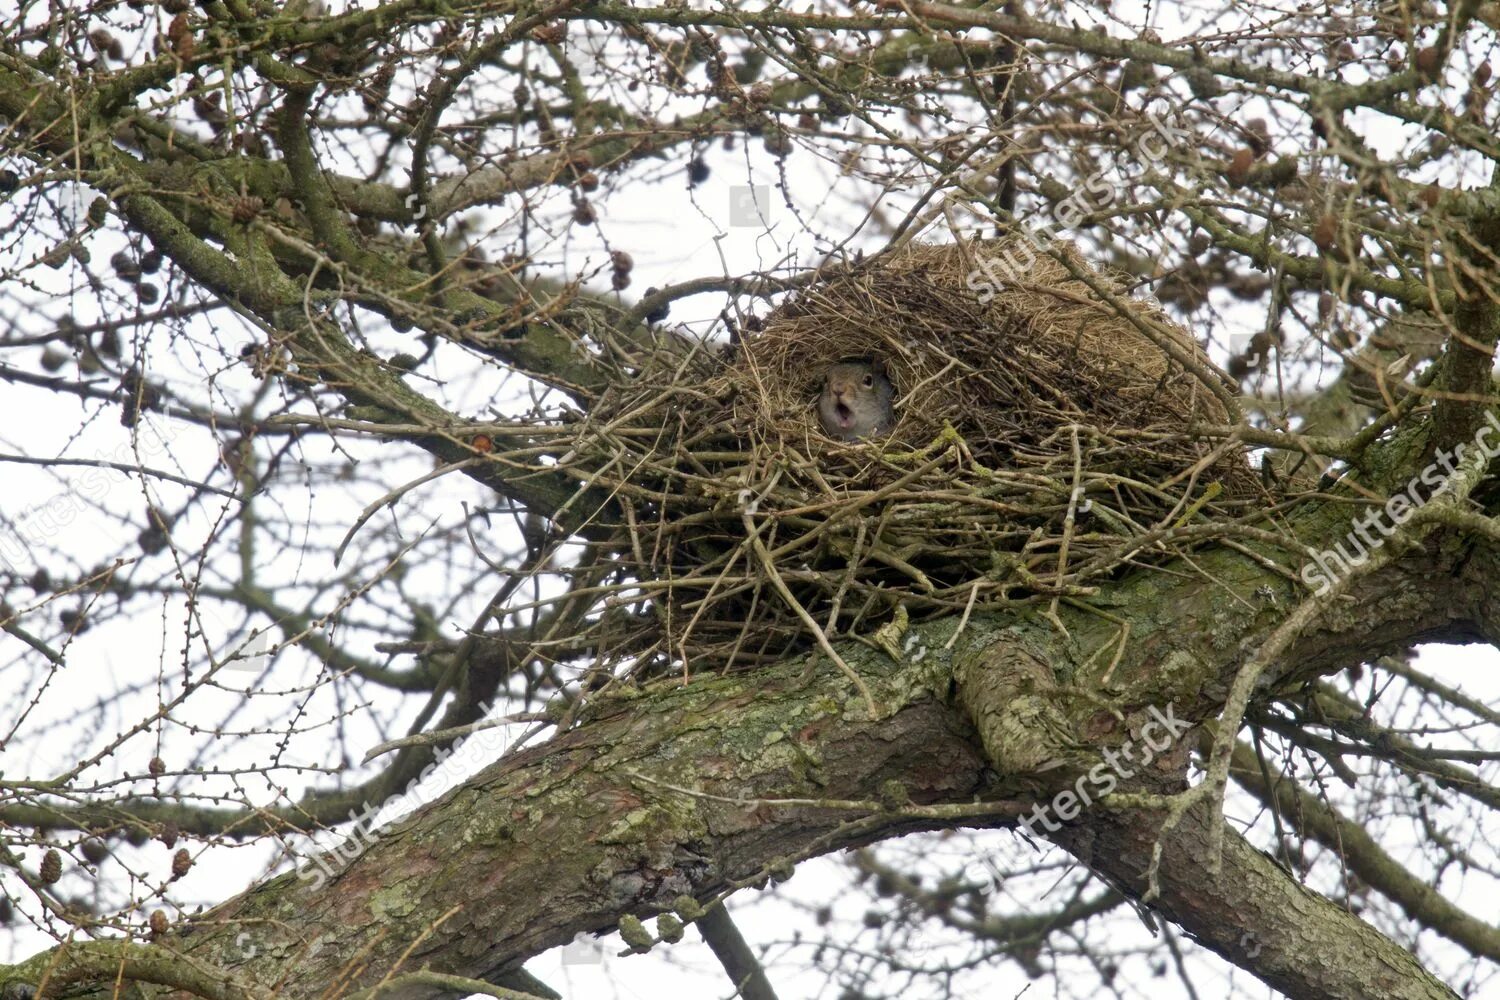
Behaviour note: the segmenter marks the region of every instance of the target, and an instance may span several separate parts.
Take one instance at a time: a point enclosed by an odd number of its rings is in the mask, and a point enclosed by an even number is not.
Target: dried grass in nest
[[[729,360],[682,362],[613,402],[579,444],[613,461],[601,480],[628,500],[626,521],[609,548],[622,588],[596,623],[600,647],[644,670],[703,670],[773,660],[841,633],[868,633],[897,614],[915,617],[1081,596],[1124,565],[1161,562],[1201,534],[1204,515],[1259,503],[1258,481],[1235,446],[1190,437],[1189,423],[1225,424],[1227,387],[1192,338],[1154,306],[1130,298],[1119,280],[1093,272],[1071,246],[1060,245],[1017,272],[993,264],[1022,253],[1012,241],[959,246],[915,246],[844,270],[784,302]],[[845,358],[870,358],[884,367],[896,390],[898,423],[888,439],[838,444],[820,433],[814,405],[827,365]],[[981,260],[1011,280],[983,302]]]

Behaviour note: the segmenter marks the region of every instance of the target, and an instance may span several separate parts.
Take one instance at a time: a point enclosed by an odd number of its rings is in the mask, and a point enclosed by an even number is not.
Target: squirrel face
[[[837,440],[850,441],[888,432],[894,422],[893,387],[886,377],[868,361],[843,361],[829,367],[818,403],[820,421],[824,431]]]

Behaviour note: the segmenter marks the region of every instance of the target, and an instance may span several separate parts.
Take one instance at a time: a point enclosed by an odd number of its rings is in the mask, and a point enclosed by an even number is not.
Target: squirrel
[[[864,359],[846,359],[830,366],[826,372],[824,385],[817,404],[821,426],[828,435],[838,440],[849,441],[887,433],[894,423],[893,386],[872,361]]]

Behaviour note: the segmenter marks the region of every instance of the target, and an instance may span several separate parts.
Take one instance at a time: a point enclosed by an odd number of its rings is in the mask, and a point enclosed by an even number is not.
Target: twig
[[[148,467],[104,460],[33,457],[0,453],[0,462],[16,464],[38,465],[48,467],[73,466],[109,469],[129,475],[144,475],[243,502],[243,497],[236,493],[160,470]]]
[[[759,528],[753,521],[750,511],[745,509],[741,516],[748,537],[774,588],[813,636],[819,646],[851,681],[865,701],[872,719],[879,717],[879,709],[867,685],[833,647],[824,631],[792,593],[777,569],[774,560],[759,536]]]
[[[551,722],[551,718],[543,713],[525,712],[477,722],[468,725],[439,730],[427,731],[390,740],[379,744],[367,751],[361,763],[366,763],[391,751],[416,746],[435,746],[488,729],[521,722]]]
[[[366,507],[356,519],[336,548],[333,557],[333,565],[337,567],[347,546],[360,528],[383,507],[392,505],[404,494],[425,483],[454,471],[470,466],[478,461],[478,457],[471,457],[456,462],[447,464],[431,471],[418,478],[391,490]]]

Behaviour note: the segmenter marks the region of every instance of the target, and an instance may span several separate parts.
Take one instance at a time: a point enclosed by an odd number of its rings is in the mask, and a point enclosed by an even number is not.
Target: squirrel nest
[[[614,490],[624,514],[607,544],[608,597],[589,627],[613,667],[629,662],[634,673],[719,669],[777,659],[838,634],[871,632],[887,621],[1062,598],[1080,598],[1123,565],[1159,563],[1202,539],[1205,510],[1257,504],[1258,481],[1233,438],[1190,436],[1190,425],[1227,425],[1233,390],[1190,336],[1154,306],[1130,297],[1122,281],[1093,270],[1070,244],[1055,244],[1029,261],[1018,239],[962,245],[912,246],[838,270],[787,299],[725,358],[706,351],[653,368],[609,398],[580,431],[576,451],[604,468],[596,482]],[[896,391],[897,425],[888,437],[843,445],[820,431],[814,404],[829,363],[863,357],[883,366]]]

